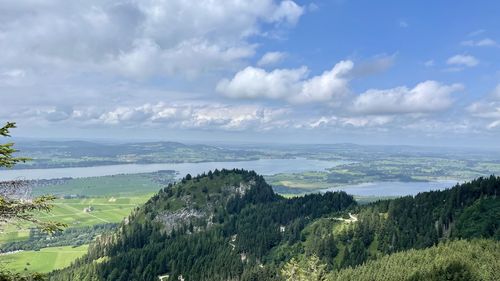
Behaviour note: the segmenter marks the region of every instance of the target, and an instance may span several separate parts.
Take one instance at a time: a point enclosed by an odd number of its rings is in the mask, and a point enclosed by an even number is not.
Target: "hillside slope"
[[[385,281],[438,281],[442,280],[465,281],[497,281],[500,277],[500,243],[490,240],[475,240],[469,241],[459,240],[443,243],[429,248],[418,250],[409,250],[385,256],[379,259],[370,261],[363,265],[352,268],[348,268],[328,274],[324,269],[325,267],[312,258],[308,261],[307,265],[301,265],[294,262],[289,262],[282,271],[286,281],[297,281],[323,280],[332,281],[372,281],[376,280]],[[311,276],[322,276],[312,280]]]
[[[460,238],[489,238],[498,248],[500,203],[497,196],[500,190],[500,177],[481,178],[443,191],[424,192],[417,195],[376,202],[368,205],[358,206],[352,197],[342,192],[310,195],[289,199],[276,195],[262,177],[253,172],[241,170],[223,170],[194,177],[188,175],[179,183],[166,187],[130,216],[114,235],[99,238],[90,248],[87,255],[68,268],[51,274],[50,280],[157,280],[159,276],[169,276],[171,281],[181,277],[185,280],[282,280],[287,276],[279,274],[289,266],[292,259],[300,265],[307,267],[311,258],[317,258],[316,263],[324,268],[324,272],[334,272],[377,260],[389,254],[414,249],[422,249]]]
[[[423,250],[411,250],[386,256],[378,260],[369,262],[365,265],[351,269],[346,269],[331,275],[327,280],[336,281],[354,281],[383,280],[387,281],[406,280],[410,281],[423,280],[431,281],[435,280],[492,281],[499,280],[500,276],[500,243],[489,240],[467,241],[460,240],[455,242],[445,243]]]
[[[289,200],[275,194],[263,178],[255,173],[241,170],[218,170],[193,178],[188,175],[180,182],[174,185],[170,185],[151,198],[145,205],[135,211],[120,227],[114,235],[99,238],[89,249],[88,254],[69,268],[52,274],[49,280],[153,280],[160,276],[169,275],[173,281],[182,275],[185,280],[223,280],[238,279],[244,275],[250,275],[262,262],[272,248],[286,241],[300,238],[300,232],[308,223],[316,218],[342,210],[355,205],[354,199],[343,192],[311,195]]]

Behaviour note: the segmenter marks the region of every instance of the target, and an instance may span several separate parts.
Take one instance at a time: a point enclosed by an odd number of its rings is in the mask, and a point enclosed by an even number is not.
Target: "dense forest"
[[[471,256],[481,247],[495,258],[484,257],[486,267],[498,260],[498,245],[500,238],[500,204],[497,196],[500,190],[500,177],[481,178],[443,191],[436,191],[363,205],[358,205],[351,196],[343,192],[314,194],[288,199],[275,194],[270,186],[256,173],[243,170],[217,170],[195,177],[188,175],[178,183],[167,186],[134,212],[120,225],[115,233],[101,236],[90,246],[88,254],[74,263],[71,267],[52,273],[49,280],[158,280],[159,276],[166,280],[301,280],[294,275],[303,272],[309,280],[356,280],[337,276],[360,276],[377,268],[376,262],[383,258],[391,270],[409,266],[433,253],[438,256],[448,256],[448,252],[471,244]],[[477,275],[476,271],[467,269],[475,264],[467,264],[466,268],[452,259],[441,263],[429,261],[425,271],[405,271],[407,280],[427,280],[439,271],[450,272],[451,280],[464,280],[473,275],[476,280],[498,280],[498,276]],[[398,255],[409,255],[413,257],[406,263],[398,260]],[[371,268],[358,273],[349,270],[363,267]],[[475,238],[489,239],[482,242],[467,242]]]
[[[336,281],[371,281],[375,280],[394,281],[414,281],[421,280],[430,281],[453,280],[467,281],[486,280],[497,281],[500,270],[500,243],[492,240],[474,240],[470,241],[459,240],[441,243],[436,246],[419,250],[414,249],[388,255],[376,260],[369,261],[364,265],[352,268],[343,269],[339,271],[327,272],[325,266],[320,264],[313,256],[303,266],[293,260],[286,265],[282,272],[286,280],[295,281],[323,280]]]

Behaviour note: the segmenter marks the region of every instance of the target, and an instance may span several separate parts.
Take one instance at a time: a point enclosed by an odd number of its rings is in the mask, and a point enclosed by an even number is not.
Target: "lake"
[[[3,170],[0,171],[0,181],[19,179],[29,180],[40,179],[48,179],[68,177],[76,178],[102,176],[121,174],[146,173],[162,170],[175,170],[179,173],[180,178],[187,174],[196,175],[216,169],[231,169],[236,168],[240,169],[253,170],[262,175],[269,175],[281,173],[295,173],[309,171],[322,171],[328,168],[347,163],[342,161],[331,161],[313,160],[298,158],[294,159],[264,159],[248,161],[220,162],[178,163],[144,164],[130,164],[84,167],[37,169]]]
[[[248,161],[220,162],[180,163],[142,164],[130,164],[84,167],[38,169],[0,170],[0,181],[20,179],[28,180],[61,178],[68,177],[76,178],[102,176],[121,174],[143,173],[154,172],[161,170],[174,170],[178,172],[180,178],[187,174],[195,175],[215,169],[231,169],[236,168],[240,169],[255,170],[258,174],[267,175],[271,175],[281,173],[296,173],[308,171],[323,171],[328,168],[347,163],[342,161],[331,161],[313,160],[298,158],[293,159],[264,159]],[[449,180],[447,181],[417,182],[376,182],[342,186],[323,190],[326,191],[343,190],[352,195],[367,196],[391,196],[414,195],[420,192],[432,190],[437,190],[451,187],[457,183],[457,181]]]
[[[343,190],[349,194],[361,196],[394,196],[415,195],[418,193],[433,190],[440,190],[453,187],[458,181],[456,180],[440,180],[442,181],[419,182],[377,182],[365,183],[354,185],[348,185],[340,187],[331,188],[324,191],[330,191]]]

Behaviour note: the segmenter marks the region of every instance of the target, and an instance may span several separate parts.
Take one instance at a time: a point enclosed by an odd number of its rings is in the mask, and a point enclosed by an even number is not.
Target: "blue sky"
[[[218,141],[235,142],[269,142],[397,144],[496,146],[500,131],[500,5],[497,1],[291,1],[263,0],[241,1],[121,0],[91,1],[32,1],[4,1],[0,10],[0,91],[3,103],[0,120],[18,122],[17,136],[53,138],[159,139],[198,142]]]

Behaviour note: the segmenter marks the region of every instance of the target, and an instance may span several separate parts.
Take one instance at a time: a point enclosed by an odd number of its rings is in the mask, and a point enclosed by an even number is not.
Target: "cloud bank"
[[[292,69],[276,69],[269,72],[263,69],[250,66],[236,73],[232,79],[223,79],[217,84],[216,91],[228,97],[252,99],[260,98],[269,99],[282,99],[292,103],[328,102],[342,97],[349,92],[348,83],[350,79],[349,75],[354,65],[352,61],[341,61],[335,65],[332,69],[324,72],[320,75],[309,77],[310,70],[304,66],[300,68]]]
[[[0,62],[6,67],[15,65],[21,68],[28,68],[41,66],[66,69],[73,68],[106,72],[112,71],[117,74],[141,78],[153,75],[178,75],[193,76],[201,73],[218,70],[253,56],[256,46],[251,40],[251,36],[258,36],[263,33],[262,28],[278,29],[295,25],[304,13],[304,8],[292,1],[259,0],[251,1],[184,1],[180,0],[110,1],[91,0],[78,2],[57,0],[58,1],[14,1],[3,3],[0,12],[1,36],[0,44],[3,54]]]
[[[400,87],[382,90],[372,89],[360,94],[353,102],[352,110],[356,112],[366,114],[395,114],[418,113],[430,113],[444,110],[448,108],[452,105],[453,101],[451,94],[464,89],[463,85],[459,84],[445,85],[435,81],[426,81],[416,85],[414,88]]]

